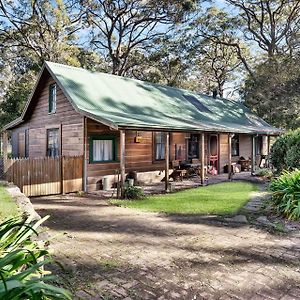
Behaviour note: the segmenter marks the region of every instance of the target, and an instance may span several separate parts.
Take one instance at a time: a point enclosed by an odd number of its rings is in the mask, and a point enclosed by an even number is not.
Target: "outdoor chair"
[[[180,168],[180,164],[178,160],[174,160],[171,162],[171,166],[173,170],[172,175],[171,173],[169,177],[171,178],[175,181],[179,179],[182,181],[183,181],[183,179],[186,175],[187,174],[187,170],[186,169],[182,169]]]

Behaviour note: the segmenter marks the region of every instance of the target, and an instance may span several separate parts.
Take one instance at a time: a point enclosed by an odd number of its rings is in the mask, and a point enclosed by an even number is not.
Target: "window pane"
[[[155,159],[157,160],[161,160],[165,159],[165,134],[162,132],[156,132],[155,135]]]
[[[54,84],[52,85],[50,85],[49,90],[49,112],[52,113],[50,112],[55,112],[56,110],[56,85]]]
[[[50,129],[48,130],[47,131],[47,156],[54,157],[59,155],[59,138],[58,129]]]
[[[113,141],[111,140],[93,140],[93,161],[112,161],[113,159]]]

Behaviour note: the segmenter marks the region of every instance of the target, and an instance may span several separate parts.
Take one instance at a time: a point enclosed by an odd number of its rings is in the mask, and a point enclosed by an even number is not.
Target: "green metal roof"
[[[100,122],[116,128],[129,128],[198,131],[211,131],[266,134],[278,134],[282,131],[271,126],[255,115],[241,103],[221,98],[216,98],[186,90],[141,81],[109,74],[90,71],[83,69],[50,62],[46,62],[45,66],[58,83],[76,110]]]

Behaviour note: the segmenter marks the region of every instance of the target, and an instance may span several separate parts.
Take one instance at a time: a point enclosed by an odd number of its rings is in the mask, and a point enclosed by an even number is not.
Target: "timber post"
[[[170,192],[169,181],[169,132],[166,132],[165,137],[165,190],[166,192]]]
[[[7,171],[8,167],[8,135],[7,131],[3,131],[2,134],[2,138],[3,154],[3,169],[4,175]]]
[[[268,135],[267,140],[267,159],[268,157],[267,162],[267,166],[269,169],[270,165],[270,139],[271,139],[270,135]]]
[[[254,134],[252,137],[252,144],[251,159],[251,175],[254,175],[255,173],[255,153],[256,147],[255,149],[256,143],[256,137]]]
[[[229,133],[228,136],[228,179],[231,180],[232,180],[232,174],[233,176],[232,169],[232,134]]]
[[[120,169],[121,177],[120,184],[121,194],[121,198],[124,198],[125,194],[125,130],[120,130]]]
[[[204,133],[201,133],[201,184],[204,185],[205,181],[205,137]]]

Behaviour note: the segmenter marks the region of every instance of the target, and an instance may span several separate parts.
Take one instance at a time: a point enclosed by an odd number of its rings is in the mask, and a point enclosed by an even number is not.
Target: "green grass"
[[[0,222],[4,221],[5,219],[10,217],[17,216],[18,214],[18,208],[16,204],[8,193],[3,186],[0,185]]]
[[[228,182],[226,183],[221,183],[193,189],[178,192],[170,194],[158,195],[150,196],[140,200],[111,200],[110,204],[126,207],[140,209],[145,211],[171,213],[194,214],[218,214],[222,215],[233,214],[240,210],[249,200],[251,192],[257,191],[258,189],[256,185],[246,182]]]

